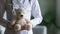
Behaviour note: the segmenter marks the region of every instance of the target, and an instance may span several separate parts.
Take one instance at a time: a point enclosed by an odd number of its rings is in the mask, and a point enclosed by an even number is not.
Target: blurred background
[[[60,34],[60,0],[39,0],[39,4],[40,4],[41,11],[43,18],[43,20],[40,24],[33,28],[33,30],[34,34]],[[0,27],[0,34],[4,34],[5,28],[1,26]],[[4,17],[6,17],[5,14],[7,13],[5,13],[3,18],[7,19]]]

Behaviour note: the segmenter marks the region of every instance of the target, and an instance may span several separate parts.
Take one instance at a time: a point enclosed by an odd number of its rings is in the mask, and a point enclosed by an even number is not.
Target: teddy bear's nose
[[[23,15],[20,16],[23,17]]]

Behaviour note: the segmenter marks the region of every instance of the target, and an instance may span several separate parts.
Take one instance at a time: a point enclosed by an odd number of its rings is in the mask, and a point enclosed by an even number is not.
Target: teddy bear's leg
[[[23,25],[25,26],[21,26],[21,30],[30,30],[30,25],[28,24]]]
[[[15,24],[14,26],[14,30],[17,31],[21,30],[21,25],[19,24]]]
[[[25,30],[30,30],[30,25],[26,24],[25,26]]]

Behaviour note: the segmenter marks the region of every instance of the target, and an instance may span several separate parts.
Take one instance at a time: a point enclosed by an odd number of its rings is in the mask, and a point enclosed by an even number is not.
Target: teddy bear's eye
[[[21,14],[21,12],[18,13]]]

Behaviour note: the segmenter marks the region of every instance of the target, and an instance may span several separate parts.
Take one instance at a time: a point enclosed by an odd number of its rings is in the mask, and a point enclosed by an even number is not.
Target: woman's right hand
[[[7,25],[7,29],[13,30],[14,29],[13,26],[13,24],[12,26],[9,22]]]

